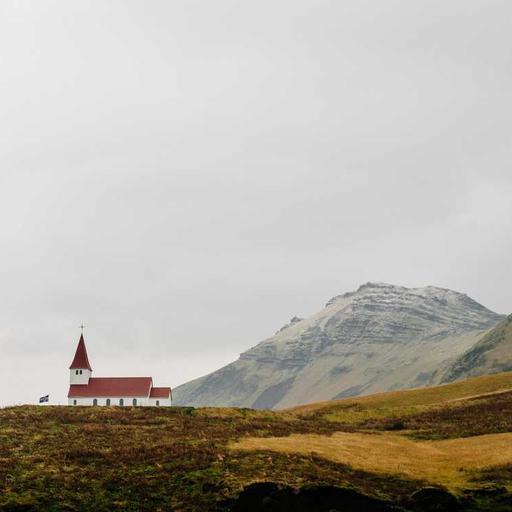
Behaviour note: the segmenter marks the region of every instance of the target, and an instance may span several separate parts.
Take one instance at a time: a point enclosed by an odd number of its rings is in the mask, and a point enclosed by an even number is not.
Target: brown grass
[[[370,418],[389,417],[401,418],[426,411],[431,409],[450,404],[457,406],[463,401],[477,396],[512,390],[512,372],[482,376],[458,382],[433,387],[394,391],[354,398],[315,403],[288,409],[282,412],[303,417],[310,416],[323,417],[331,421],[347,424],[351,424],[365,421]]]
[[[283,438],[246,438],[231,444],[230,448],[234,450],[269,450],[282,453],[307,454],[314,454],[332,461],[349,465],[354,468],[374,473],[394,473],[425,480],[433,484],[439,484],[454,489],[465,487],[476,471],[481,471],[487,468],[512,463],[512,433],[477,436],[469,438],[437,441],[414,441],[398,434],[387,433],[373,434],[337,432],[330,436],[324,436],[312,434],[300,435],[293,435]]]
[[[387,430],[407,430],[409,436],[415,439],[425,439],[434,440],[467,437],[489,434],[512,432],[512,391],[491,393],[459,401],[446,403],[436,408],[431,408],[419,414],[407,415],[399,419],[390,417],[370,419],[358,425],[358,429]]]

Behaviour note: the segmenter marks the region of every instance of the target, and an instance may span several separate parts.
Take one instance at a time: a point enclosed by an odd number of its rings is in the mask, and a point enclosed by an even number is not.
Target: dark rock
[[[271,482],[266,482],[248,485],[240,494],[238,498],[225,503],[218,509],[233,512],[390,512],[402,510],[388,502],[367,496],[354,490],[330,486],[314,486],[301,488],[297,491],[290,487],[276,484]]]
[[[416,512],[445,512],[461,510],[461,506],[457,498],[447,491],[441,488],[433,487],[424,487],[411,495],[409,507]]]

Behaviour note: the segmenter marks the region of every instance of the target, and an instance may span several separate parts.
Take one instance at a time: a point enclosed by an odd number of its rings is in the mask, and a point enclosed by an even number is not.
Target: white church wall
[[[99,406],[107,406],[107,400],[110,399],[110,406],[120,406],[120,400],[123,400],[123,406],[133,406],[133,401],[135,397],[137,401],[137,406],[148,405],[148,401],[147,397],[141,397],[126,396],[122,397],[96,397],[98,407]],[[78,398],[68,398],[68,405],[86,406],[90,406],[94,405],[94,401],[95,397],[82,397]]]
[[[125,396],[126,397],[97,397],[97,406],[106,406],[108,398],[110,398],[110,406],[120,406],[120,400],[123,399],[123,406],[133,406],[133,396],[129,397]],[[156,401],[159,400],[159,406],[171,406],[171,400],[161,399],[150,399],[146,397],[135,397],[137,401],[137,406],[157,406]],[[78,398],[68,398],[68,405],[73,406],[94,406],[94,397],[80,397]]]
[[[70,384],[73,385],[77,384],[78,385],[88,384],[90,378],[92,374],[91,370],[85,369],[70,369]]]
[[[170,406],[172,405],[170,397],[169,399],[159,398],[149,398],[148,401],[148,405],[151,406]]]

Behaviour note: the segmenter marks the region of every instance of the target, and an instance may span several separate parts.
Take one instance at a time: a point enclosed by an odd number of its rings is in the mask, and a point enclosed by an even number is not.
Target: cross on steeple
[[[83,335],[83,331],[85,326],[84,327],[83,321],[80,326],[82,333]]]

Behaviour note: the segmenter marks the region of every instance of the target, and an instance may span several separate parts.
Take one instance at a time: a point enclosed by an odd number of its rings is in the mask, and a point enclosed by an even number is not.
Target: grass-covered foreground
[[[359,510],[512,510],[512,374],[500,374],[434,388],[390,393],[313,405],[282,412],[256,411],[247,409],[14,407],[0,410],[0,510],[17,511],[42,510],[135,510],[189,511],[228,510],[308,511]]]

